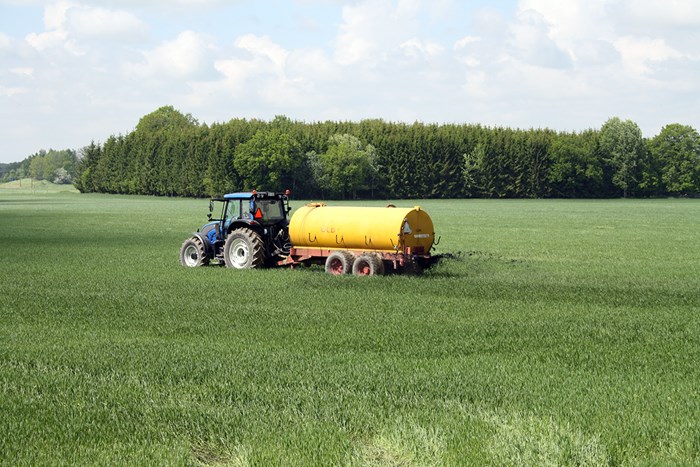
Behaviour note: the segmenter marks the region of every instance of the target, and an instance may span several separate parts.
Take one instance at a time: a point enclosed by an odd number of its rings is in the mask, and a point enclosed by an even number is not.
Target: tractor
[[[289,191],[281,193],[251,191],[251,192],[225,194],[222,198],[211,198],[209,205],[208,222],[182,244],[180,251],[180,262],[183,266],[192,267],[202,266],[213,263],[237,269],[256,268],[273,265],[288,255],[291,248],[288,231],[289,219]]]

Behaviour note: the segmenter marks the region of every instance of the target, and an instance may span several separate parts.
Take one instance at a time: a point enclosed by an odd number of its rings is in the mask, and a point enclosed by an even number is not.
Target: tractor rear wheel
[[[359,276],[363,276],[384,275],[384,265],[382,259],[375,255],[361,255],[355,259],[352,269],[353,274]]]
[[[258,233],[248,228],[241,228],[230,233],[227,238],[224,247],[224,261],[226,266],[230,268],[240,269],[259,268],[264,266],[265,260],[265,252],[263,240]]]
[[[330,274],[337,275],[348,274],[352,272],[352,268],[354,257],[350,252],[344,251],[335,251],[328,256],[325,263],[325,271]]]
[[[209,259],[207,256],[204,245],[200,238],[195,236],[186,240],[183,243],[180,250],[180,262],[182,266],[191,267],[195,267],[207,265],[209,263]]]

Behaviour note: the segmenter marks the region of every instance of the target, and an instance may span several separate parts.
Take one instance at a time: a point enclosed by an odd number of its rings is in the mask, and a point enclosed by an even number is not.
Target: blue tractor
[[[291,209],[288,204],[289,190],[284,193],[262,192],[250,192],[226,194],[221,198],[210,199],[208,222],[191,237],[184,242],[180,250],[180,262],[183,266],[194,267],[206,265],[212,262],[232,268],[238,269],[257,268],[274,264],[289,253],[291,247],[288,231],[289,220],[288,214]]]

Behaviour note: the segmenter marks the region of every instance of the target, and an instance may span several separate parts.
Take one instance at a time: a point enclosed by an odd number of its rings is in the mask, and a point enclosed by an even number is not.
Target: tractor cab
[[[184,244],[181,250],[181,263],[187,266],[195,266],[206,264],[211,260],[236,268],[255,267],[272,261],[288,253],[290,246],[288,233],[289,195],[289,190],[282,193],[252,191],[226,194],[221,198],[211,198],[209,205],[208,222]]]
[[[222,209],[222,216],[220,220],[224,221],[224,227],[228,227],[232,222],[239,221],[248,223],[253,222],[262,226],[278,224],[287,220],[287,214],[291,209],[288,204],[288,191],[283,194],[268,192],[255,192],[235,193],[226,194],[222,199],[212,200],[224,202]]]

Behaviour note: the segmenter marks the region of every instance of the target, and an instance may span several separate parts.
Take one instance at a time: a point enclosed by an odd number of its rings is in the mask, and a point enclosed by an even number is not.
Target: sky
[[[42,149],[77,149],[133,130],[141,117],[167,104],[203,123],[225,122],[233,118],[273,119],[277,114],[304,121],[380,119],[403,122],[466,123],[519,128],[550,128],[560,131],[580,131],[599,127],[613,116],[636,121],[646,138],[655,136],[666,124],[681,123],[700,130],[700,3],[696,0],[89,0],[0,0],[0,162],[19,161]]]

